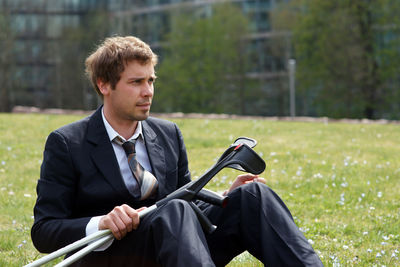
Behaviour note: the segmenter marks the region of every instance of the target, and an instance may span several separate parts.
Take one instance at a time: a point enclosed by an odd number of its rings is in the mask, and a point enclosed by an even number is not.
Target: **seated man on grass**
[[[193,210],[187,202],[180,200],[173,200],[139,220],[138,211],[148,207],[191,180],[185,146],[182,135],[176,124],[168,121],[149,117],[154,91],[156,56],[147,44],[137,38],[129,36],[108,38],[86,59],[86,70],[94,88],[103,100],[103,105],[88,117],[51,132],[46,142],[40,176],[37,186],[37,201],[34,208],[35,220],[31,232],[34,245],[40,252],[49,253],[99,230],[110,229],[116,239],[93,252],[73,264],[82,266],[224,266],[240,253],[247,250],[267,266],[322,266],[321,261],[294,222],[290,212],[280,198],[266,185],[264,179],[252,174],[239,175],[226,193],[230,199],[227,206],[223,208],[205,203],[200,207],[217,228],[211,235],[204,232]]]

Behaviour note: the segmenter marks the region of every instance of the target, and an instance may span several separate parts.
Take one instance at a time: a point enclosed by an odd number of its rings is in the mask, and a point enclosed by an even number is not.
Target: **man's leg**
[[[85,257],[79,266],[168,266],[215,266],[212,260],[203,231],[195,213],[186,201],[178,200],[172,200],[165,205],[154,212],[146,216],[141,220],[139,228],[131,232],[120,241],[114,240],[113,245],[103,252],[94,252]]]
[[[263,184],[257,183],[251,183],[242,186],[232,191],[229,195],[228,205],[224,208],[216,207],[210,205],[204,209],[206,213],[212,222],[217,225],[217,230],[212,234],[206,236],[208,243],[214,262],[217,266],[224,266],[234,257],[244,251],[247,250],[267,266],[324,266],[308,242],[295,224],[289,211],[281,199],[270,188]]]

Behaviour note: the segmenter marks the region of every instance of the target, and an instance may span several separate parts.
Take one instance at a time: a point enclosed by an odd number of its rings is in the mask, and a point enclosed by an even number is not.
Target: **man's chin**
[[[135,120],[140,121],[145,120],[149,117],[150,113],[150,111],[146,111],[148,112],[145,112],[141,114],[139,114],[135,116]]]

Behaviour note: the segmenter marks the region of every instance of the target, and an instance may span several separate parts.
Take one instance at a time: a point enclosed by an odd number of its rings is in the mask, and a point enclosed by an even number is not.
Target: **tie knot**
[[[125,142],[122,144],[123,149],[124,149],[126,154],[129,155],[135,153],[135,144],[136,140],[133,140]]]

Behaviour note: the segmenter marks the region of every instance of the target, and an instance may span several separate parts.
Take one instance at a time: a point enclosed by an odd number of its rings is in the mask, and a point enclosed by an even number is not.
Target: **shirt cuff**
[[[86,227],[86,236],[88,236],[98,231],[99,231],[98,227],[100,219],[103,217],[101,216],[95,216],[97,217],[92,217]],[[110,247],[114,240],[115,239],[112,239],[106,243],[93,251],[103,251]]]

